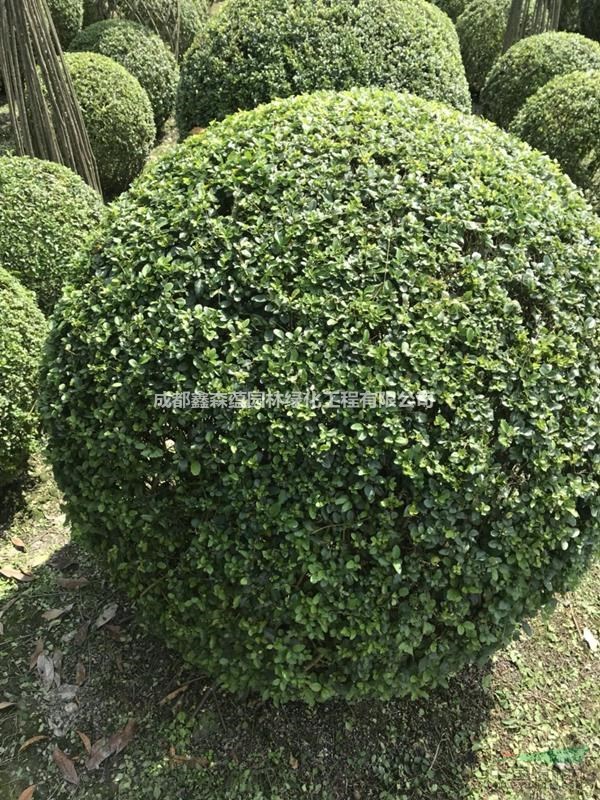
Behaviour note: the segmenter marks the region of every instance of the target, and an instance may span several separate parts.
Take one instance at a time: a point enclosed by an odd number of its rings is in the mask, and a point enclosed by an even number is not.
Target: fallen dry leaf
[[[72,610],[74,604],[70,604],[62,608],[57,608],[51,609],[45,612],[41,615],[44,620],[48,621],[52,621],[57,619]]]
[[[9,701],[1,701],[0,704],[0,711],[4,710],[8,708],[16,705],[15,702]]]
[[[15,548],[23,552],[27,551],[26,550],[26,546],[22,539],[20,537],[16,536],[12,536],[10,541]]]
[[[85,577],[75,578],[70,578],[60,577],[56,579],[57,585],[65,589],[72,590],[76,590],[86,586],[89,584],[89,580]]]
[[[55,675],[54,662],[42,652],[38,657],[37,662],[37,671],[43,686],[46,690],[50,689],[54,682]]]
[[[20,753],[22,752],[34,744],[40,741],[50,738],[46,735],[36,735],[26,740],[20,747],[18,751]]]
[[[101,763],[114,754],[121,752],[129,743],[135,734],[137,725],[134,719],[130,719],[121,731],[119,731],[108,738],[102,738],[93,744],[86,766],[87,771],[91,771],[97,768]]]
[[[54,751],[52,756],[54,761],[59,768],[65,780],[75,785],[79,785],[79,778],[73,762],[64,752],[57,748]]]
[[[33,796],[37,786],[37,784],[33,784],[28,787],[20,793],[18,800],[30,800]]]
[[[114,603],[105,607],[97,619],[94,626],[98,629],[105,625],[113,619],[117,613],[118,607],[118,603]]]
[[[296,758],[292,755],[290,755],[290,757],[289,762],[292,769],[297,770],[299,766],[299,762],[297,758]]]
[[[36,641],[35,648],[30,659],[30,669],[32,669],[37,665],[37,661],[40,654],[43,653],[44,647],[43,641],[40,639]]]
[[[21,570],[10,566],[5,566],[0,569],[0,574],[7,578],[15,580],[21,582],[30,582],[34,580],[32,575]]]
[[[112,755],[114,751],[108,739],[102,738],[94,743],[89,752],[89,757],[85,765],[87,770],[91,771],[95,769],[105,760]]]
[[[598,641],[590,629],[585,626],[583,630],[582,636],[592,651],[595,652],[598,648]]]
[[[159,701],[159,705],[163,705],[171,701],[189,688],[189,684],[185,684],[177,688],[165,696]]]
[[[85,667],[81,661],[78,661],[76,666],[75,673],[75,681],[78,686],[83,685],[87,677],[87,673]]]
[[[129,719],[128,721],[122,730],[110,737],[109,741],[114,748],[114,753],[119,753],[130,743],[134,736],[138,725],[134,719]]]
[[[90,625],[90,621],[84,621],[78,628],[73,639],[74,646],[81,646],[85,641],[87,637],[89,630]]]
[[[84,733],[78,730],[76,731],[82,742],[85,750],[88,755],[91,753],[92,749],[91,741],[89,737]]]

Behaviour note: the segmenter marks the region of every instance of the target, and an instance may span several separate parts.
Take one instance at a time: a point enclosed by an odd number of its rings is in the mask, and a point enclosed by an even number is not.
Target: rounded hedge
[[[23,285],[35,293],[39,307],[48,314],[60,295],[63,284],[75,276],[75,268],[73,256],[99,222],[102,202],[98,194],[70,169],[61,165],[33,158],[6,155],[0,157],[0,267],[16,275]]]
[[[112,59],[96,53],[83,52],[65,54],[65,58],[81,108],[100,176],[104,196],[111,197],[125,190],[133,179],[140,173],[152,148],[156,135],[153,113],[149,98],[137,79],[122,66]]]
[[[48,8],[52,17],[58,37],[63,48],[66,47],[76,34],[81,30],[83,21],[83,0],[46,0]]]
[[[595,208],[600,212],[600,70],[574,72],[556,78],[546,84],[527,101],[512,123],[510,130],[536,148],[543,151],[559,162],[562,168],[584,191]]]
[[[117,14],[141,23],[156,31],[181,59],[192,44],[196,36],[206,23],[209,5],[208,0],[129,0],[120,3],[117,1]]]
[[[37,401],[37,380],[42,347],[46,331],[46,323],[43,315],[36,304],[33,294],[24,288],[15,277],[0,267],[0,488],[21,477],[35,442],[38,422],[34,409]]]
[[[427,98],[440,100],[464,110],[470,109],[470,100],[454,27],[445,14],[424,0],[260,0],[238,0],[226,4],[210,21],[184,59],[177,97],[177,122],[181,135],[195,127],[205,127],[212,118],[220,119],[239,109],[248,109],[277,97],[285,97],[321,89],[346,89],[356,85],[379,86],[411,91]]]
[[[507,127],[527,99],[554,77],[578,70],[600,69],[600,44],[578,34],[558,32],[549,32],[528,37],[519,41],[500,57],[488,75],[485,85],[481,93],[481,102],[483,114],[503,127]]]
[[[88,266],[93,276],[84,291],[69,289],[53,318],[43,373],[42,404],[53,464],[74,528],[105,560],[153,629],[230,691],[257,691],[276,700],[378,697],[425,693],[470,660],[482,659],[512,636],[516,623],[573,583],[598,541],[598,324],[600,272],[598,219],[553,162],[487,122],[409,95],[378,89],[294,97],[229,117],[155,162],[117,204]],[[197,407],[155,408],[156,395],[185,392]],[[246,409],[238,392],[272,393]],[[433,407],[421,393],[416,408],[397,407],[420,392],[433,395]],[[395,392],[396,407],[384,407],[378,393]]]
[[[152,106],[156,128],[160,129],[173,110],[178,79],[178,68],[173,54],[159,37],[140,24],[127,20],[115,20],[100,21],[85,29],[71,42],[70,51],[92,51],[114,59],[129,71],[139,82],[148,95]]]
[[[600,41],[600,0],[580,0],[580,29],[583,34],[593,39]]]
[[[487,76],[495,62],[502,54],[504,37],[508,20],[511,0],[470,0],[456,22],[456,29],[458,34],[463,61],[469,85],[474,93],[479,93],[483,87]]]
[[[464,10],[465,6],[465,0],[432,0],[432,2],[449,16],[451,20],[456,21],[457,19]]]

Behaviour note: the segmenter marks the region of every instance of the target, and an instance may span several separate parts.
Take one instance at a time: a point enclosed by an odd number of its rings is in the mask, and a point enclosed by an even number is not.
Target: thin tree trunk
[[[66,165],[79,174],[87,183],[100,192],[100,183],[96,164],[80,108],[50,13],[44,0],[0,0],[0,64],[18,153],[52,161]]]

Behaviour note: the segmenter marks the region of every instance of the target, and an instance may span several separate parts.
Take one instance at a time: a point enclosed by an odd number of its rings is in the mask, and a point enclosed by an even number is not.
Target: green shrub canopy
[[[173,110],[178,76],[178,68],[173,54],[159,37],[140,24],[127,20],[106,20],[94,24],[85,29],[71,42],[70,49],[74,51],[92,51],[110,57],[127,69],[139,82],[148,95],[152,106],[156,128],[160,129]]]
[[[464,10],[465,4],[465,0],[432,0],[434,4],[447,14],[454,22]]]
[[[71,40],[82,29],[83,15],[83,0],[46,0],[51,15],[62,47],[66,47]]]
[[[92,277],[84,291],[69,289],[55,314],[43,374],[42,402],[54,468],[75,529],[103,556],[152,626],[186,657],[234,691],[254,690],[278,700],[377,697],[424,693],[472,659],[485,657],[513,634],[515,623],[573,583],[597,542],[599,502],[597,447],[599,252],[598,220],[555,164],[489,123],[417,97],[383,90],[357,89],[339,94],[326,92],[280,100],[215,124],[153,164],[120,201],[91,258]],[[354,392],[358,407],[296,405],[287,392]],[[234,391],[282,393],[280,407],[218,408]],[[395,392],[398,405],[415,392],[432,393],[433,408],[369,407],[366,393]],[[155,408],[155,394],[186,392],[216,408]]]
[[[137,79],[113,59],[94,53],[65,53],[65,58],[78,97],[98,168],[103,191],[108,198],[125,190],[130,183],[142,170],[156,137],[156,132],[150,100]]]
[[[37,398],[37,376],[43,341],[46,331],[45,319],[36,304],[33,294],[24,288],[16,278],[0,267],[0,488],[18,479],[26,468],[26,464],[36,438],[37,418],[34,409]]]
[[[474,93],[479,93],[483,87],[487,76],[495,62],[502,54],[504,37],[508,20],[511,0],[470,0],[456,22],[456,28],[460,42],[460,47],[469,85]]]
[[[177,122],[182,135],[194,127],[205,127],[212,118],[220,119],[239,109],[248,109],[274,98],[312,92],[317,89],[345,89],[356,85],[377,86],[408,90],[427,98],[440,100],[464,110],[470,109],[470,100],[455,31],[449,19],[430,3],[418,0],[237,0],[227,4],[210,21],[186,56],[183,64],[177,99]]]
[[[35,293],[38,305],[44,312],[49,313],[60,295],[63,284],[73,278],[75,268],[73,256],[99,222],[102,204],[100,196],[67,167],[34,158],[3,155],[0,159],[0,267],[16,275],[23,284]]]
[[[482,110],[485,116],[506,128],[526,100],[550,80],[556,76],[579,70],[600,69],[600,44],[580,35],[572,33],[549,32],[528,37],[517,42],[497,61],[488,76],[481,95]]]
[[[128,0],[121,2],[117,1],[117,14],[141,23],[156,31],[169,46],[182,57],[192,44],[196,36],[206,23],[209,4],[208,0]]]
[[[546,153],[557,160],[565,172],[583,189],[596,210],[600,210],[600,70],[573,72],[556,78],[546,84],[527,101],[512,123],[510,130],[534,147]]]

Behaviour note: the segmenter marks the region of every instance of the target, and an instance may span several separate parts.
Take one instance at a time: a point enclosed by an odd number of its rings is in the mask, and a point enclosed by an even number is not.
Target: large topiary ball
[[[103,192],[109,198],[125,190],[133,179],[140,173],[152,148],[156,135],[153,113],[149,98],[137,79],[113,59],[94,53],[65,53],[65,59],[74,85],[97,164]]]
[[[487,76],[495,62],[502,55],[504,38],[511,4],[511,0],[469,0],[463,12],[456,21],[456,28],[460,42],[460,47],[469,85],[474,93],[478,94],[483,87]],[[532,14],[534,4],[531,4]]]
[[[73,38],[82,28],[83,16],[83,0],[46,0],[47,5],[53,20],[56,31],[62,47],[66,47]]]
[[[35,293],[38,305],[44,312],[49,313],[60,295],[63,285],[75,276],[76,270],[73,257],[99,222],[102,202],[98,194],[71,170],[61,165],[33,158],[3,155],[0,159],[0,267],[16,275],[23,284]]]
[[[600,234],[597,218],[553,162],[486,122],[410,95],[380,90],[357,89],[284,99],[215,124],[156,162],[119,202],[88,266],[93,275],[84,291],[70,289],[54,316],[43,374],[43,406],[53,465],[75,529],[106,559],[117,581],[136,597],[141,614],[181,653],[232,691],[252,690],[279,700],[423,694],[470,660],[482,658],[511,637],[516,623],[573,583],[598,541],[599,488],[598,447]],[[154,407],[165,392],[180,408]]]
[[[583,189],[594,206],[600,212],[600,70],[582,72],[574,72],[555,78],[544,86],[527,101],[512,123],[510,130],[536,148],[545,152],[558,161],[565,172]]]
[[[156,127],[160,129],[173,110],[178,78],[178,68],[173,54],[159,37],[140,24],[127,20],[115,20],[100,21],[85,29],[71,42],[70,49],[74,51],[92,51],[110,57],[123,66],[136,78],[149,97],[152,106]]]
[[[343,89],[358,85],[407,89],[428,98],[439,99],[464,110],[470,109],[470,100],[455,31],[449,19],[425,0],[248,0],[236,0],[224,5],[198,37],[183,63],[177,99],[177,122],[181,134],[241,109],[247,109],[275,98],[310,92],[319,89]]]
[[[583,34],[593,39],[600,41],[600,0],[580,0],[580,29]]]
[[[33,294],[24,288],[15,277],[0,267],[0,488],[20,478],[35,442],[38,422],[35,410],[37,399],[37,376],[46,327],[45,319],[35,302]]]
[[[489,118],[503,127],[507,127],[526,100],[550,80],[556,76],[579,70],[600,69],[600,44],[578,34],[570,33],[548,32],[522,39],[512,46],[496,63],[489,74],[481,94],[482,112]]]

